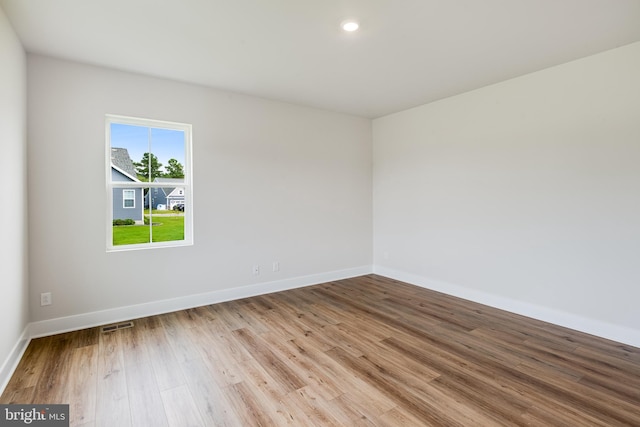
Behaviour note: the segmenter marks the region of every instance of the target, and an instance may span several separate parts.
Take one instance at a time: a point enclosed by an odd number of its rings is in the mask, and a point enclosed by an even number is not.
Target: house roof
[[[111,147],[111,164],[121,171],[127,174],[132,178],[137,180],[137,174],[133,162],[130,157],[127,149],[123,148]]]
[[[183,184],[184,184],[184,179],[182,178],[164,178],[158,177],[154,179],[155,182],[162,183]],[[169,196],[174,190],[175,192],[176,187],[172,187],[170,188],[162,188],[163,193],[164,191],[165,196]]]

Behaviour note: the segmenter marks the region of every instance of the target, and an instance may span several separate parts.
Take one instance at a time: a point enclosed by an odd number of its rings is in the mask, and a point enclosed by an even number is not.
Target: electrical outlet
[[[52,296],[51,292],[46,292],[48,293],[41,293],[41,306],[47,306],[52,304]]]
[[[253,266],[253,275],[258,276],[260,273],[260,266],[257,264]]]
[[[274,261],[272,267],[272,271],[274,272],[278,272],[280,268],[279,266],[279,262],[278,261]]]

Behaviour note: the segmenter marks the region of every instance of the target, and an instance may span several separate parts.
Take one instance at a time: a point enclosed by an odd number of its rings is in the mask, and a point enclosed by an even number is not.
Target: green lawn
[[[177,215],[183,215],[184,213],[183,211],[173,210],[160,210],[152,209],[152,214]],[[149,209],[144,209],[144,213],[145,215],[149,215]]]
[[[155,217],[153,228],[153,242],[160,242],[184,240],[184,216],[171,216],[169,217]],[[146,225],[136,225],[132,226],[113,226],[113,246],[145,243],[149,243],[150,237],[150,226]]]

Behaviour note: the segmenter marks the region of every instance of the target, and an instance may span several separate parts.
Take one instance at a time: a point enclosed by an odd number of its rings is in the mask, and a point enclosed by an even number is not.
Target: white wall
[[[372,211],[371,120],[240,95],[187,84],[100,68],[40,56],[28,55],[28,80],[31,321],[38,321],[240,287],[257,283],[318,276],[328,273],[371,269]],[[104,119],[106,113],[189,123],[193,124],[195,246],[190,247],[106,253],[105,153]],[[53,306],[39,307],[39,293],[53,292]],[[261,263],[262,274],[254,278],[251,265]],[[280,261],[280,272],[271,272],[271,262]]]
[[[26,129],[26,59],[23,49],[3,11],[0,9],[0,168],[2,175],[4,200],[0,212],[2,243],[0,250],[0,323],[1,327],[0,340],[0,391],[19,353],[27,342],[21,336],[28,322],[27,294],[28,290],[27,251],[27,206]]]
[[[640,346],[640,86],[640,42],[631,45],[375,120],[373,124],[374,156],[374,261],[377,272]]]
[[[640,103],[640,44],[635,44],[373,121],[373,137],[369,120],[34,55],[28,59],[30,285],[30,320],[36,322],[163,300],[193,296],[261,283],[299,283],[328,275],[364,271],[371,265],[372,230],[376,272],[640,346],[639,291],[640,207],[640,126],[637,119]],[[104,180],[104,115],[108,113],[185,122],[194,124],[195,210],[196,244],[192,247],[106,254]],[[24,117],[19,114],[24,105],[23,53],[5,20],[1,62],[16,65],[2,69],[1,87],[18,100],[2,96],[2,142],[17,141],[2,167],[24,174]],[[13,346],[26,321],[25,294],[24,207],[2,215],[13,215],[12,240],[21,250],[9,252],[14,296],[0,314],[7,317],[13,335],[0,345]],[[39,307],[40,292],[53,292],[53,306]],[[261,263],[262,273],[257,279],[250,272],[254,263]],[[372,200],[371,139],[374,143],[373,208]],[[280,261],[281,272],[270,272],[271,261]],[[18,194],[24,195],[24,179],[17,181]]]

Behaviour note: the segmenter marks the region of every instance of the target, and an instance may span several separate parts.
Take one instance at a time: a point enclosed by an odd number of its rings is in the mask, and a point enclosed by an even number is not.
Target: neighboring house
[[[185,183],[182,178],[155,178],[153,182],[175,184],[177,187],[165,188],[154,188],[150,189],[150,194],[152,194],[152,203],[153,209],[157,209],[158,205],[164,205],[165,209],[172,210],[176,205],[185,204],[185,194],[184,187],[178,185]],[[145,206],[149,206],[148,197],[145,201]]]
[[[113,219],[132,219],[139,223],[143,223],[143,203],[142,188],[133,188],[129,189],[117,188],[113,188]],[[111,178],[113,182],[140,182],[137,178],[136,170],[126,148],[111,148]]]

